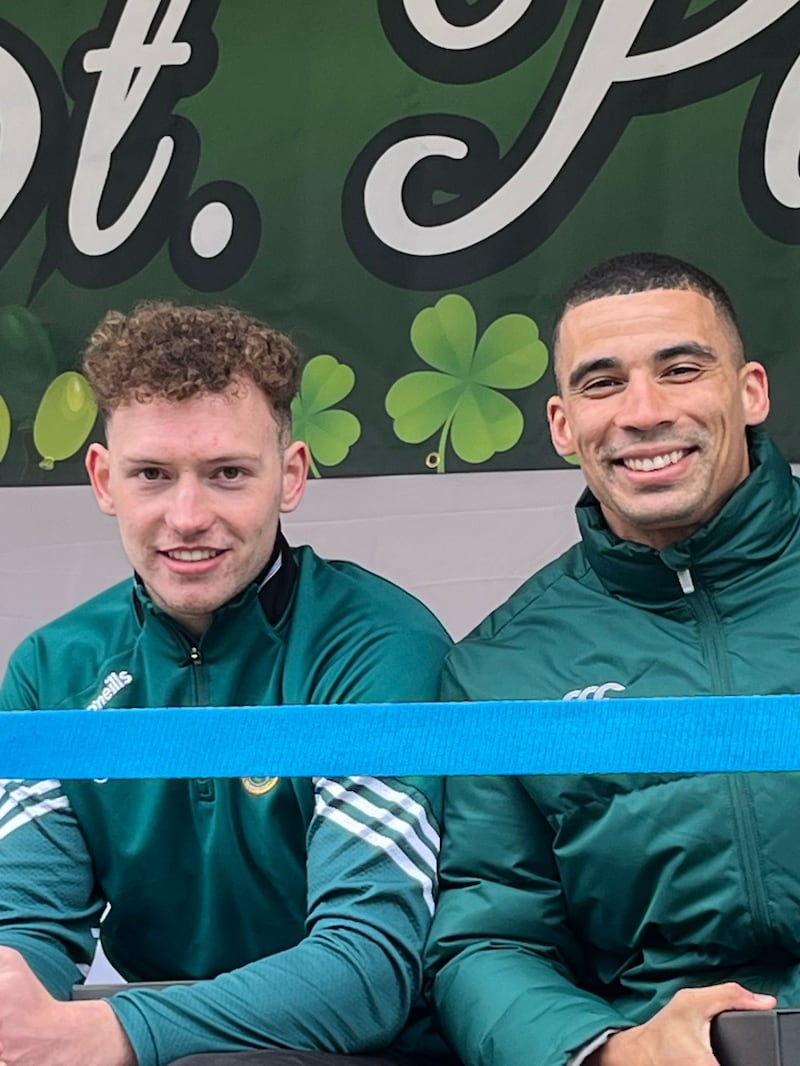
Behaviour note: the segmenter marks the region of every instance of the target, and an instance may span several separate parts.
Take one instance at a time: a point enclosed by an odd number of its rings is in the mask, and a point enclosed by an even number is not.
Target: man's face
[[[745,427],[763,422],[769,409],[766,373],[760,363],[743,363],[734,331],[708,298],[692,290],[663,290],[604,297],[574,307],[564,315],[559,332],[558,371],[561,394],[548,400],[548,415],[552,440],[559,455],[578,453],[586,480],[599,502],[609,526],[620,537],[660,549],[694,532],[717,512],[750,472]]]
[[[277,426],[268,398],[250,381],[219,394],[202,394],[184,401],[129,402],[112,412],[107,429],[108,447],[92,444],[87,457],[87,468],[101,510],[117,517],[124,550],[155,602],[195,635],[204,632],[213,611],[240,592],[262,570],[273,548],[280,512],[293,511],[302,497],[308,465],[306,446],[297,442],[282,450]]]

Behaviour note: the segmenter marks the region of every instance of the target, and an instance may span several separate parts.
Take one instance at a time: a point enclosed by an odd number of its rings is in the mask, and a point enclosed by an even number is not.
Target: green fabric
[[[760,775],[630,775],[452,779],[447,786],[440,898],[428,961],[436,972],[435,1001],[443,1026],[467,1066],[564,1066],[572,1052],[602,1030],[646,1021],[680,988],[737,980],[753,990],[775,993],[783,1004],[800,1004],[800,859],[794,803],[800,783],[796,773]],[[447,657],[443,695],[447,699],[516,699],[603,698],[800,692],[800,656],[796,651],[800,621],[800,486],[763,433],[751,437],[754,471],[705,529],[661,552],[619,541],[607,528],[595,500],[587,492],[577,506],[583,541],[530,580]],[[678,576],[678,571],[689,570],[696,591],[684,594]],[[596,724],[599,704],[586,706]]]
[[[129,979],[199,979],[201,983],[157,993],[134,989],[117,995],[111,1003],[131,1039],[141,1066],[157,1066],[189,1053],[280,1047],[350,1052],[386,1046],[398,1036],[421,989],[421,955],[435,895],[441,784],[435,779],[378,780],[363,778],[279,780],[267,791],[262,780],[6,782],[0,801],[0,943],[18,948],[55,995],[65,999],[95,947],[91,929],[97,926],[107,900],[112,908],[102,927],[102,943],[111,962]],[[101,699],[110,710],[136,706],[255,705],[423,700],[436,698],[442,659],[451,642],[431,614],[407,593],[352,564],[322,561],[307,547],[294,551],[298,572],[290,603],[274,628],[267,620],[254,585],[218,612],[198,645],[202,663],[190,662],[190,638],[128,580],[27,638],[12,658],[0,695],[0,709],[87,707]]]

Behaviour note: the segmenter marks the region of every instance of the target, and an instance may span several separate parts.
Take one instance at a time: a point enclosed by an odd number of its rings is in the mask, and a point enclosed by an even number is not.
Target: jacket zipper
[[[206,701],[201,699],[200,682],[197,671],[203,664],[202,652],[197,645],[191,644],[189,651],[189,660],[191,665],[194,703],[197,706]],[[215,787],[213,779],[207,778],[195,778],[194,783],[194,791],[199,801],[207,803],[215,801]]]
[[[760,850],[758,833],[752,811],[752,799],[748,779],[742,774],[728,774],[726,776],[731,797],[732,808],[740,839],[740,850],[745,876],[745,881],[754,935],[760,943],[774,938],[774,930],[764,889],[758,858]]]
[[[730,796],[754,934],[759,940],[768,939],[773,932],[758,859],[760,850],[757,830],[752,812],[751,796],[748,782],[742,774],[726,774],[726,779]],[[703,650],[711,675],[713,691],[719,694],[729,694],[734,690],[727,653],[720,635],[721,620],[712,599],[707,590],[696,585],[689,569],[677,572],[679,583],[698,620]]]
[[[720,636],[721,621],[709,593],[701,586],[697,586],[689,569],[677,571],[677,576],[687,600],[694,612],[700,627],[701,641],[705,658],[711,677],[713,691],[718,694],[729,694],[732,690],[732,680],[725,647]]]

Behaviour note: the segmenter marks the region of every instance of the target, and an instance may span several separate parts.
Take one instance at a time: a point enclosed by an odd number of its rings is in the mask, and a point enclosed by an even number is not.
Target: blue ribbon
[[[532,774],[765,771],[800,769],[800,697],[784,696],[637,699],[617,698],[599,701],[511,701],[463,703],[383,704],[36,711],[0,713],[0,775],[9,778],[110,779],[269,776]]]

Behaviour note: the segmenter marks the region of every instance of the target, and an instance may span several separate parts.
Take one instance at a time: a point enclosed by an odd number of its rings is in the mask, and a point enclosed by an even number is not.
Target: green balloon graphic
[[[0,462],[4,458],[10,442],[11,434],[11,419],[8,406],[2,395],[0,395]]]
[[[42,469],[52,470],[55,462],[69,458],[77,452],[89,436],[97,416],[97,404],[92,388],[79,372],[69,371],[59,375],[48,387],[39,405],[34,424],[34,443],[42,458],[39,465]]]

